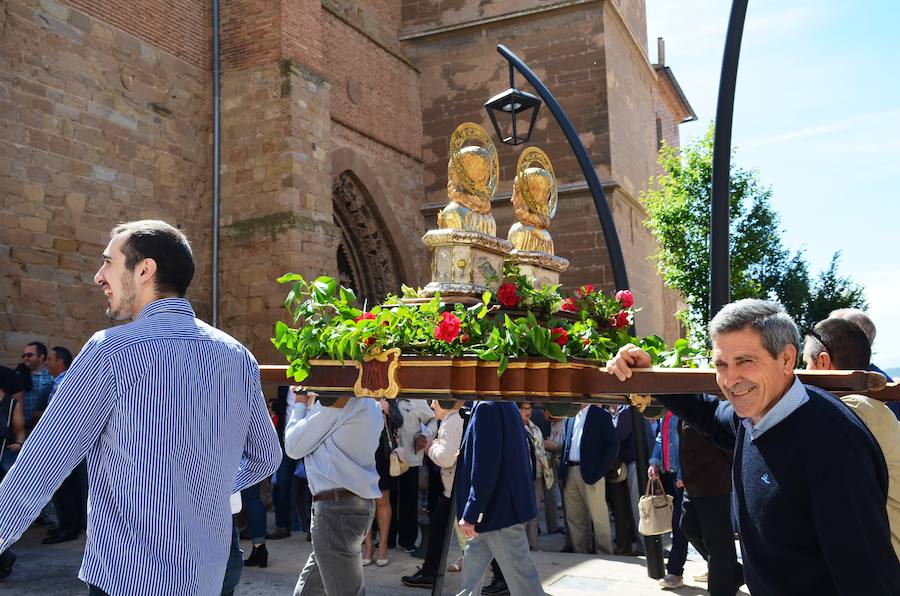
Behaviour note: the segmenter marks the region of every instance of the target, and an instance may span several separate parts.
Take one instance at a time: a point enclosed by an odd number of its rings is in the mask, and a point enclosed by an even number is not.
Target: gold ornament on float
[[[529,147],[524,150],[517,163],[517,174],[514,181],[511,201],[518,221],[509,229],[508,238],[518,251],[540,253],[554,255],[554,246],[552,238],[546,230],[549,226],[550,220],[556,213],[558,202],[558,183],[548,156],[538,147]]]
[[[485,131],[477,124],[468,122],[459,125],[451,135],[449,150],[448,175],[447,189],[449,202],[438,214],[438,227],[442,229],[453,229],[485,233],[491,236],[496,235],[496,223],[491,212],[491,201],[496,191],[499,180],[499,160],[495,146]],[[466,144],[474,141],[479,144]]]

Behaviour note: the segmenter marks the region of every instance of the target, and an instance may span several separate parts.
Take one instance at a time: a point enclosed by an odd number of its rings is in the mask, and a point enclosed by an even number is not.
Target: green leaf
[[[284,284],[296,282],[302,282],[305,280],[301,275],[293,273],[287,273],[276,279],[279,284]]]

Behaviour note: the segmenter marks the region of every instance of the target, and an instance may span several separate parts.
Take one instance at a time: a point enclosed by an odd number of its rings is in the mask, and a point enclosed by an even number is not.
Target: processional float
[[[429,230],[421,240],[432,251],[430,283],[416,292],[409,288],[368,311],[358,310],[352,291],[325,277],[308,282],[298,274],[287,274],[278,281],[292,286],[285,303],[297,328],[278,321],[273,342],[291,364],[287,366],[261,366],[263,383],[284,385],[286,377],[319,394],[324,405],[341,406],[347,397],[531,401],[542,402],[552,415],[565,416],[585,403],[617,403],[634,405],[647,415],[653,394],[720,393],[713,370],[683,367],[684,348],[666,351],[658,338],[648,340],[649,351],[675,367],[638,370],[624,383],[604,371],[605,360],[630,339],[626,330],[633,314],[631,293],[609,300],[588,284],[566,299],[559,292],[559,276],[570,264],[556,254],[548,228],[558,206],[558,185],[549,157],[537,147],[526,148],[518,160],[511,201],[518,221],[510,227],[506,239],[498,237],[490,203],[499,184],[499,161],[494,143],[478,124],[463,123],[451,135],[448,167],[447,204],[438,214],[436,229]],[[897,384],[886,385],[884,376],[866,371],[796,371],[801,381],[837,393],[861,393],[885,400],[900,400]]]

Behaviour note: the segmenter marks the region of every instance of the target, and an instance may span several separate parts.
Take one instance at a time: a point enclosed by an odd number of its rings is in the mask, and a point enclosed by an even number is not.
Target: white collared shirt
[[[570,463],[580,463],[581,459],[580,451],[580,447],[584,426],[589,405],[583,407],[575,417],[568,459]]]

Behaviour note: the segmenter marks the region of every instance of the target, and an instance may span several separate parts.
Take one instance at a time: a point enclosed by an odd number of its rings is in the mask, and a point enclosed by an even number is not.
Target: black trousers
[[[737,562],[731,511],[731,496],[718,496],[690,497],[685,490],[682,506],[681,530],[698,552],[707,560],[709,569],[708,588],[711,596],[734,596],[740,586],[744,583],[742,566]]]
[[[605,486],[606,490],[606,496],[609,506],[614,518],[615,538],[615,547],[621,551],[628,552],[632,551],[632,518],[630,510],[630,498],[626,481],[615,483],[607,481]]]
[[[396,544],[404,548],[415,548],[418,535],[419,470],[419,466],[411,467],[403,474],[397,477],[396,490],[391,492],[392,514],[392,522],[390,527],[388,544],[391,548]]]
[[[450,498],[440,493],[429,515],[429,538],[424,562],[422,568],[422,573],[433,578],[437,573],[444,542],[443,541],[450,518]]]
[[[58,528],[60,532],[78,532],[81,528],[86,509],[86,504],[82,489],[83,480],[87,474],[86,463],[84,459],[66,478],[57,490],[52,499],[58,518]]]

